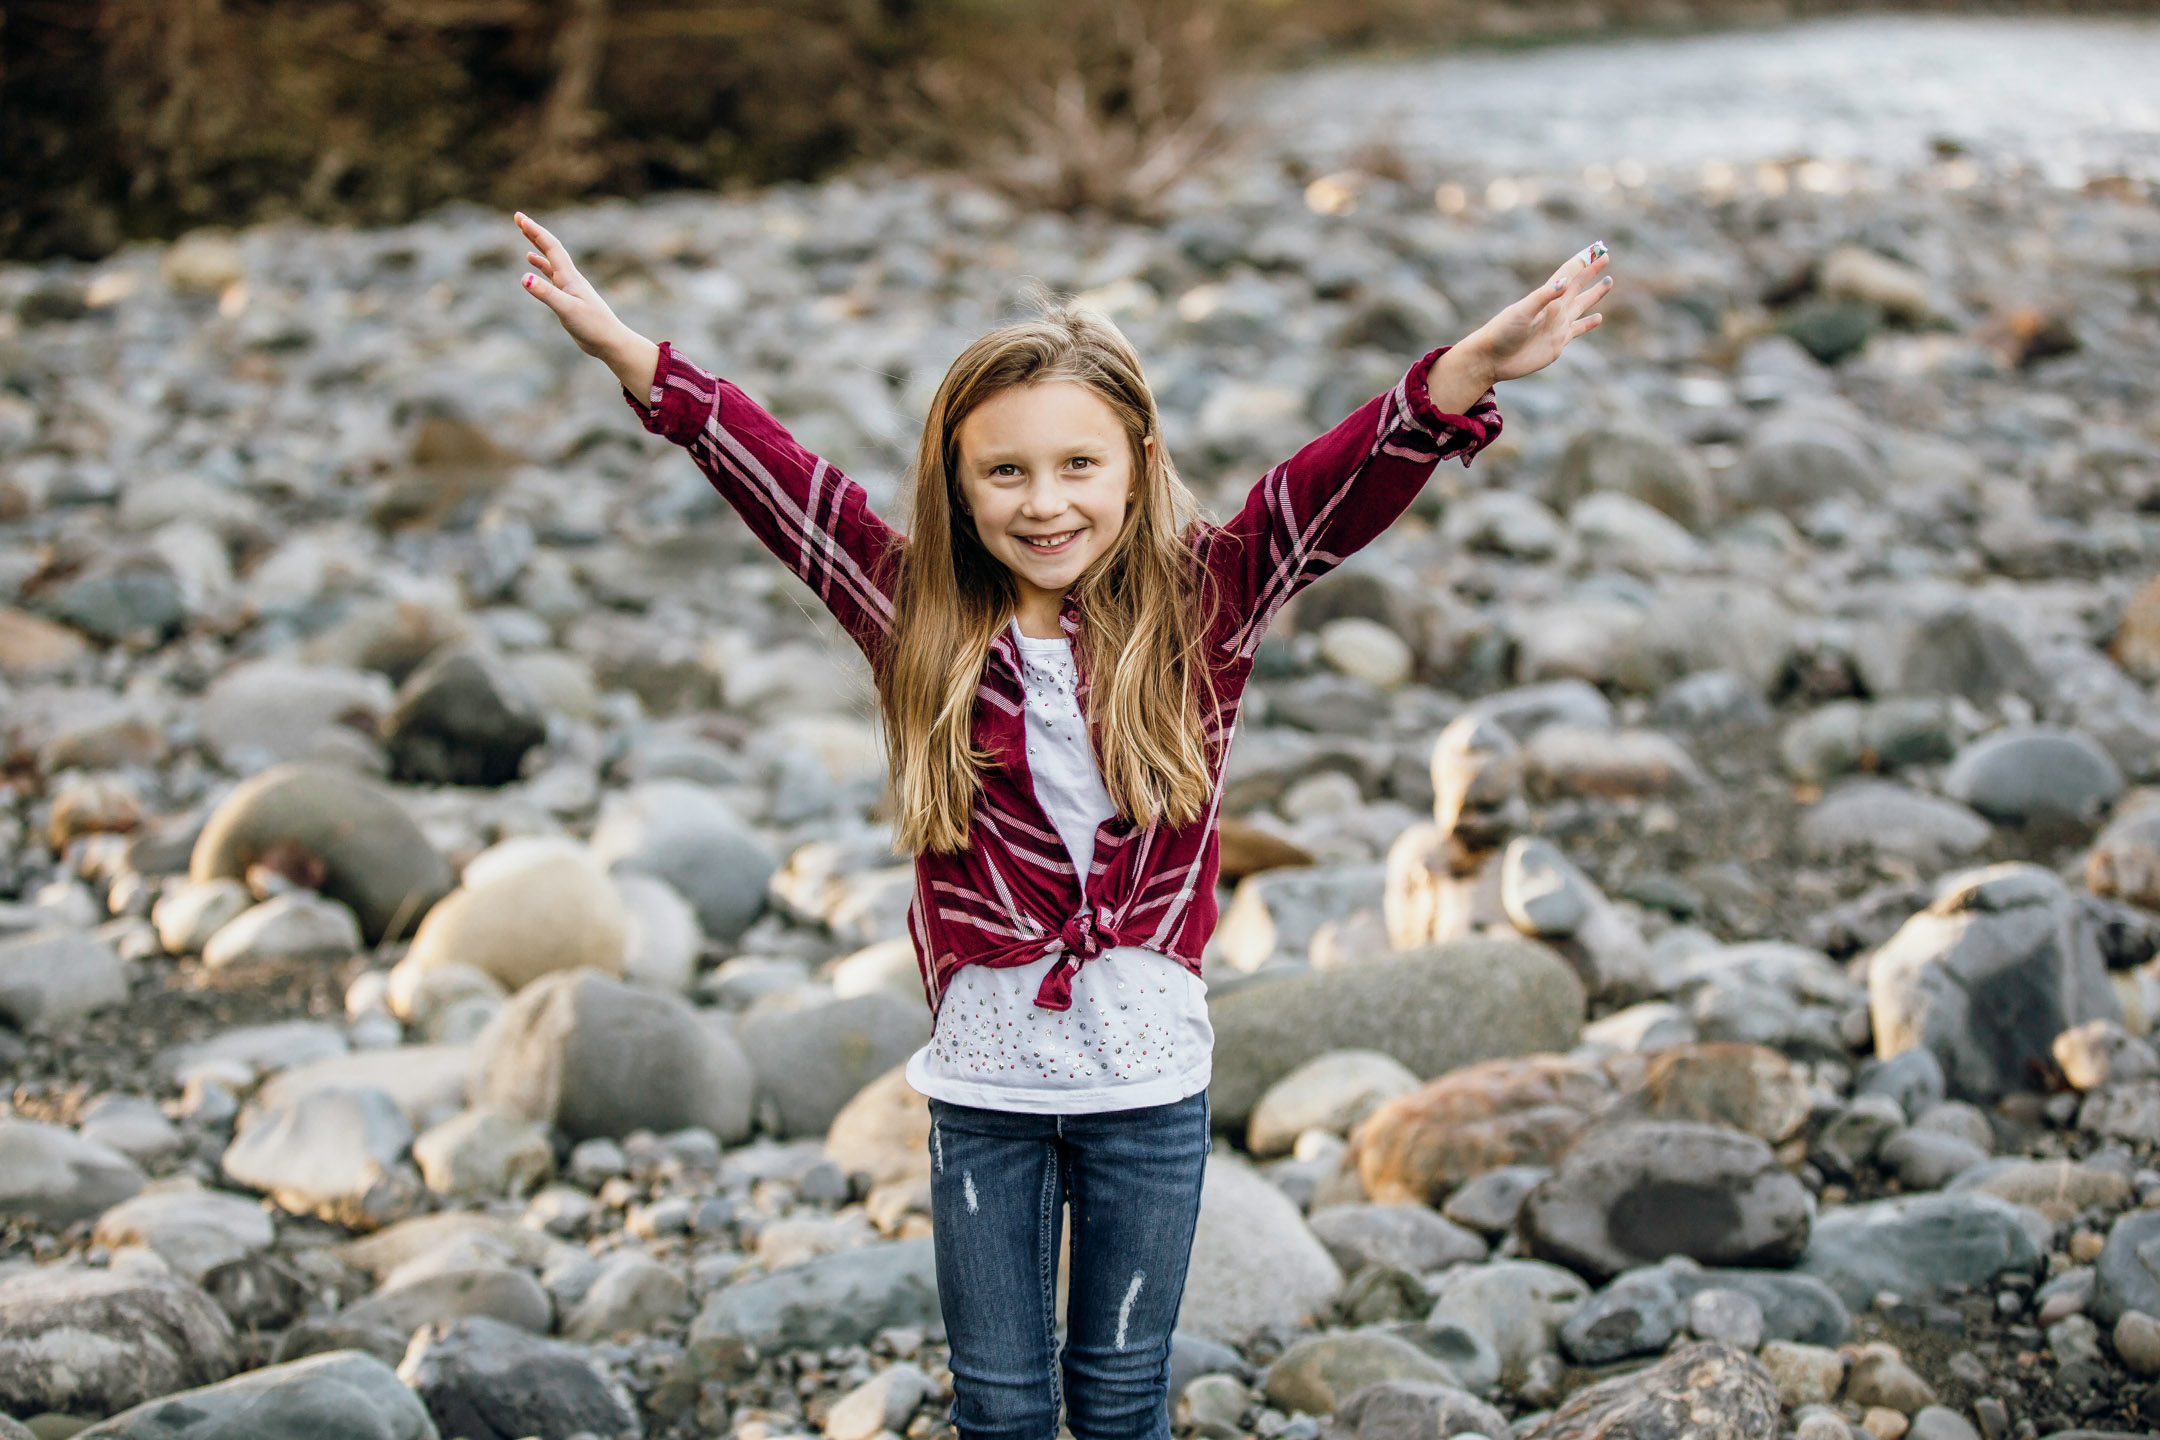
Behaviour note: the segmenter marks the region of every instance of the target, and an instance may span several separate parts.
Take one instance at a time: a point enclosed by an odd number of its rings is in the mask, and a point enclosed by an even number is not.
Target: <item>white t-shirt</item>
[[[963,1105],[1033,1113],[1088,1113],[1169,1103],[1197,1093],[1210,1082],[1213,1036],[1202,980],[1174,958],[1142,947],[1122,946],[1106,950],[1073,970],[1071,1007],[1061,1012],[1039,1008],[1033,999],[1055,955],[1013,967],[961,966],[948,981],[932,1040],[908,1060],[905,1079],[920,1093]],[[1098,826],[1115,813],[1089,744],[1068,640],[1025,637],[1014,624],[1024,684],[1027,755],[1034,791],[1082,877],[1088,876]]]

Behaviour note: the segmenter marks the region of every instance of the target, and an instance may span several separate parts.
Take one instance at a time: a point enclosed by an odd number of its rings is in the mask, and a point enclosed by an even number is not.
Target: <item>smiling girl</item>
[[[771,552],[818,594],[871,661],[885,731],[898,847],[917,856],[909,923],[934,1031],[905,1074],[929,1102],[935,1256],[961,1440],[1052,1440],[1062,1399],[1076,1440],[1167,1440],[1166,1383],[1210,1140],[1211,1041],[1200,955],[1217,919],[1218,821],[1224,766],[1256,646],[1286,602],[1394,523],[1442,459],[1469,461],[1502,430],[1493,386],[1541,369],[1603,318],[1587,311],[1610,287],[1605,246],[1594,242],[1464,340],[1426,353],[1384,392],[1263,476],[1227,523],[1204,519],[1161,442],[1157,409],[1131,345],[1099,314],[1064,304],[975,340],[953,363],[929,407],[912,476],[911,533],[902,535],[869,510],[861,487],[803,447],[747,394],[620,323],[553,234],[520,213],[533,271],[522,280],[584,351],[607,363],[647,429],[683,446]],[[1060,1351],[1055,1300],[1062,1206],[1072,1228],[1066,1340]]]

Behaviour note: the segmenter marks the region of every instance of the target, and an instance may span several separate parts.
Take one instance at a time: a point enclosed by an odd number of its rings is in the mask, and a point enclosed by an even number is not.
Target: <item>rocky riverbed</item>
[[[1601,236],[1621,277],[1604,325],[1548,372],[1501,388],[1506,434],[1469,470],[1448,466],[1394,531],[1300,599],[1265,645],[1227,780],[1223,925],[1209,951],[1218,1133],[1172,1369],[1175,1424],[1211,1440],[1628,1434],[1949,1440],[2155,1429],[2160,1368],[2160,805],[2160,211],[2132,109],[2067,174],[1999,123],[1960,139],[1955,88],[1911,155],[1750,149],[1738,87],[1727,152],[1576,148],[1449,152],[1350,122],[1340,74],[1263,92],[1270,129],[1174,192],[1157,226],[1025,214],[959,179],[884,176],[547,216],[631,321],[756,394],[897,516],[909,438],[944,364],[1035,276],[1089,294],[1147,357],[1179,464],[1222,514],[1268,464]],[[508,217],[456,209],[399,230],[202,233],[86,266],[0,269],[0,1076],[0,1410],[40,1436],[320,1436],[616,1436],[941,1436],[950,1396],[929,1240],[927,1113],[898,1071],[930,1026],[902,923],[909,869],[889,848],[865,674],[818,608],[524,295]],[[1945,35],[1858,27],[1716,40],[1727,58]],[[2030,56],[2151,44],[2151,27],[2002,30]],[[1527,98],[1626,52],[1596,46],[1507,57]]]

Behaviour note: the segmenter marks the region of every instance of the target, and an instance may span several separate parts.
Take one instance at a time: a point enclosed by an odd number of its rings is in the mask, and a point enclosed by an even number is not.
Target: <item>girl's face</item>
[[[1111,406],[1087,386],[1071,381],[1049,381],[1009,388],[971,411],[958,426],[958,482],[964,506],[984,547],[1013,573],[1022,593],[1023,610],[1037,612],[1056,605],[1087,568],[1114,546],[1137,484],[1128,432]]]

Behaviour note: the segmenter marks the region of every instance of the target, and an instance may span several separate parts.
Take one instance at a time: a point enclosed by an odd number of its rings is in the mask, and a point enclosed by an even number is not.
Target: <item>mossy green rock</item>
[[[243,781],[216,809],[196,843],[189,867],[193,880],[244,879],[250,866],[262,861],[306,882],[354,910],[368,943],[411,936],[423,915],[453,886],[451,867],[389,793],[354,774],[328,768],[286,763]]]
[[[1585,990],[1571,968],[1550,948],[1525,940],[1476,938],[1411,949],[1350,969],[1299,974],[1245,986],[1210,1003],[1215,1040],[1210,1098],[1214,1128],[1241,1131],[1267,1088],[1299,1066],[1327,1052],[1348,1049],[1379,1051],[1396,1059],[1423,1081],[1482,1059],[1569,1050],[1577,1043],[1585,1012]]]

